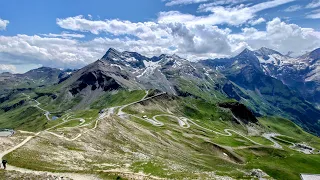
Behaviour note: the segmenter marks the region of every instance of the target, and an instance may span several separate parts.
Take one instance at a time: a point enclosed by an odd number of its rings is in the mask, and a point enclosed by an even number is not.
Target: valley
[[[6,157],[13,165],[17,164],[18,167],[13,166],[9,164],[8,169],[23,173],[40,174],[44,174],[44,172],[33,170],[27,170],[37,168],[25,164],[23,168],[18,168],[26,158],[28,163],[37,164],[38,159],[29,159],[24,157],[15,160],[16,155],[44,153],[43,151],[33,152],[36,150],[19,150],[19,148],[24,145],[28,147],[27,143],[30,141],[37,141],[29,143],[40,143],[43,141],[47,141],[46,143],[72,142],[72,144],[82,144],[82,138],[86,139],[86,133],[91,134],[88,136],[95,136],[95,129],[107,120],[114,119],[123,123],[134,124],[135,128],[139,128],[140,125],[145,126],[145,131],[150,128],[159,133],[158,128],[171,132],[182,133],[181,136],[189,140],[180,140],[183,142],[197,147],[199,142],[204,143],[209,143],[218,148],[222,156],[222,160],[240,167],[239,172],[244,167],[241,167],[244,162],[243,158],[234,152],[252,148],[256,149],[265,148],[285,149],[291,151],[295,151],[288,144],[273,138],[275,134],[271,133],[266,130],[261,130],[261,138],[257,134],[252,137],[260,142],[258,142],[242,134],[245,129],[236,127],[242,133],[232,129],[221,129],[221,127],[209,126],[205,123],[198,123],[186,117],[174,116],[168,106],[165,112],[157,115],[156,111],[161,113],[160,109],[164,110],[165,106],[158,109],[150,110],[147,105],[140,105],[146,102],[153,103],[153,98],[161,97],[166,95],[161,93],[148,97],[149,90],[144,96],[139,100],[125,105],[112,107],[104,109],[103,113],[100,113],[97,119],[89,123],[76,119],[79,124],[75,124],[71,128],[67,123],[74,120],[69,113],[62,118],[63,122],[53,126],[45,130],[36,133],[23,131],[20,131],[21,135],[26,134],[33,135],[27,137],[24,141],[11,149],[1,154],[1,157],[10,153],[12,154]],[[115,174],[119,173],[126,177],[149,177],[153,180],[153,175],[140,175],[129,169],[124,170],[110,169],[109,168],[122,166],[118,164],[110,167],[106,170],[98,168],[94,174],[105,173]],[[99,176],[95,175],[64,173],[51,173],[47,172],[48,175],[59,176],[80,179],[75,177],[81,177],[87,179],[99,179]],[[175,142],[182,137],[170,133],[155,138],[161,141],[171,141]],[[152,119],[142,117],[142,114],[150,114],[148,113],[138,113],[132,114],[128,113],[135,111],[131,108],[136,105],[144,107],[134,108],[144,112],[152,112],[149,117]],[[139,159],[144,159],[146,155],[133,152],[124,148],[118,147],[126,153],[131,153]],[[221,145],[215,144],[216,140],[221,139],[229,140],[227,144]],[[207,178],[221,178],[217,175],[211,174],[211,175],[202,174],[200,177]],[[50,136],[57,139],[52,142],[48,138]],[[79,134],[74,133],[70,128],[78,130]],[[80,151],[76,148],[68,149],[71,151]],[[89,169],[84,168],[81,171],[87,172]],[[169,135],[168,140],[161,139]],[[93,128],[86,128],[92,124]],[[267,140],[263,140],[263,137],[268,137]],[[171,177],[163,174],[165,178]],[[147,107],[149,110],[142,110]],[[192,139],[197,139],[194,143]],[[167,98],[158,98],[162,100]],[[128,122],[129,118],[132,122]],[[151,134],[147,136],[155,136]],[[212,141],[212,137],[216,139]],[[69,172],[76,171],[74,169]],[[59,168],[53,165],[54,168]],[[123,171],[128,173],[123,174]],[[69,169],[64,170],[68,172]],[[35,138],[38,140],[33,140]]]
[[[319,173],[320,145],[318,119],[320,112],[314,105],[281,81],[262,73],[255,54],[246,50],[236,57],[235,61],[220,70],[216,69],[218,61],[209,60],[197,63],[186,60],[175,55],[165,55],[149,58],[133,52],[119,52],[111,47],[101,59],[78,70],[66,72],[62,70],[49,70],[50,74],[55,71],[53,76],[34,76],[27,88],[21,89],[21,86],[12,85],[10,78],[2,82],[1,100],[0,107],[0,127],[4,129],[13,129],[15,133],[10,137],[0,137],[0,158],[8,161],[7,171],[0,170],[0,175],[12,179],[28,178],[33,179],[106,179],[248,179],[255,178],[278,179],[300,179],[300,173]],[[30,73],[19,75],[22,80],[14,83],[21,84]],[[45,68],[41,68],[41,73],[45,74]]]

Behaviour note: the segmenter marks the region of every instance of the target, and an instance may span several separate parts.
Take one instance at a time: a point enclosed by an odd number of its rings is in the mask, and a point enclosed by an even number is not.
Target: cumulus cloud
[[[16,67],[14,65],[6,64],[0,64],[0,72],[8,72],[15,73],[16,71]]]
[[[158,37],[165,36],[166,32],[160,28],[159,29],[159,24],[152,22],[143,22],[133,23],[129,21],[123,21],[115,19],[102,21],[103,20],[96,20],[98,21],[90,20],[85,18],[81,15],[78,16],[65,18],[66,19],[57,19],[57,24],[62,28],[70,30],[85,32],[90,32],[97,35],[103,32],[107,33],[111,33],[114,35],[118,35],[133,34],[139,38],[144,39],[154,39]]]
[[[94,21],[86,19],[82,16],[77,16],[75,17],[71,17],[64,19],[58,19],[57,24],[64,28],[71,30],[86,31],[96,34],[103,32],[110,33],[114,35],[128,35],[139,38],[136,41],[142,44],[147,44],[153,46],[158,46],[158,48],[165,49],[171,46],[176,47],[177,51],[176,53],[186,54],[197,53],[201,54],[210,52],[213,53],[217,53],[226,54],[231,52],[226,41],[226,34],[232,32],[228,29],[220,29],[217,27],[202,25],[197,25],[188,26],[183,23],[157,23],[153,22],[133,23],[129,21],[112,20],[98,21]],[[128,42],[135,40],[131,39]]]
[[[228,42],[227,36],[230,34],[231,30],[229,29],[220,29],[216,26],[194,25],[196,26],[185,26],[184,24],[176,23],[174,24],[169,24],[171,31],[171,35],[174,37],[175,43],[178,49],[178,53],[187,53],[190,55],[194,54],[195,55],[203,55],[213,53],[218,53],[226,55],[231,53],[231,48]]]
[[[24,35],[17,35],[15,36],[0,36],[0,63],[7,64],[41,64],[46,66],[61,67],[80,67],[88,63],[93,61],[91,60],[98,57],[96,51],[91,50],[87,47],[81,42],[75,40],[60,38],[55,38],[41,37],[36,35],[32,36]]]
[[[216,6],[214,5],[200,6],[199,10],[205,12],[209,12],[210,14],[206,16],[196,16],[191,14],[187,14],[181,13],[177,11],[161,12],[158,19],[159,22],[167,23],[172,22],[181,22],[194,25],[197,24],[201,25],[206,24],[213,25],[222,24],[239,25],[245,23],[249,20],[254,18],[258,12],[263,10],[273,8],[293,1],[295,0],[271,0],[273,1],[268,1],[256,4],[252,6],[246,6],[242,4],[234,7]]]
[[[320,32],[310,28],[303,28],[295,24],[291,24],[284,22],[277,18],[267,22],[265,30],[258,29],[251,27],[243,28],[241,32],[234,32],[227,28],[222,28],[208,24],[190,24],[182,22],[144,22],[134,23],[129,21],[113,20],[92,20],[86,19],[82,16],[76,16],[63,19],[58,19],[57,24],[66,29],[81,32],[90,32],[94,34],[105,33],[109,34],[105,38],[101,37],[97,37],[91,40],[80,41],[77,34],[66,33],[37,36],[20,35],[12,36],[0,36],[0,64],[41,64],[45,66],[58,67],[81,67],[102,57],[108,48],[113,47],[122,51],[134,51],[149,56],[159,55],[163,53],[167,54],[171,54],[175,53],[190,60],[219,57],[232,56],[238,53],[246,47],[257,49],[264,46],[277,50],[284,54],[290,51],[301,53],[320,47]],[[265,20],[260,18],[253,21],[263,22]],[[185,15],[185,19],[191,18]],[[179,16],[179,12],[174,13]]]
[[[302,9],[302,6],[298,5],[293,5],[291,6],[290,6],[283,11],[288,12],[294,12],[299,10]]]
[[[320,0],[313,0],[311,3],[307,4],[306,8],[315,8],[320,7]]]
[[[231,37],[236,44],[246,42],[247,46],[253,49],[257,49],[264,46],[277,50],[283,53],[287,53],[289,51],[293,51],[297,54],[301,54],[307,51],[320,47],[320,32],[316,31],[311,28],[303,28],[295,24],[288,24],[282,21],[278,18],[276,18],[268,22],[266,27],[266,31],[260,31],[254,28],[247,28],[243,29],[241,34],[231,35]]]
[[[8,20],[4,20],[0,18],[0,30],[5,30],[9,23],[9,21]]]
[[[258,19],[249,21],[249,25],[250,24],[254,26],[262,23],[266,21],[264,18],[260,18]]]

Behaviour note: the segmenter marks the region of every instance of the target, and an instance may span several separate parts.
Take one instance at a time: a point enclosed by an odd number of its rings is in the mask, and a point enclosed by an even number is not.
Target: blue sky
[[[163,53],[171,54],[175,53],[190,60],[230,56],[235,55],[245,48],[257,49],[263,46],[277,50],[284,54],[292,50],[297,56],[320,46],[320,0],[185,0],[126,0],[108,1],[102,0],[88,1],[80,0],[76,1],[64,0],[45,1],[41,0],[22,0],[0,1],[0,71],[23,72],[35,67],[46,66],[61,68],[79,68],[100,58],[110,46],[120,50],[136,51],[148,56],[159,55]]]

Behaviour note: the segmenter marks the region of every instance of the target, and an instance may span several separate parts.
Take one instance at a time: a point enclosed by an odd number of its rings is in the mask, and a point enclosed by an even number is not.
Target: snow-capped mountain
[[[149,58],[138,53],[134,52],[127,52],[129,51],[120,52],[112,48],[110,48],[102,58],[101,61],[108,63],[111,67],[119,69],[120,71],[129,72],[130,75],[145,88],[154,88],[174,94],[177,94],[173,80],[169,80],[174,76],[187,78],[192,79],[200,74],[198,69],[194,67],[191,62],[176,55],[169,55],[163,54],[159,56],[156,56]]]
[[[302,56],[294,58],[287,55],[284,55],[274,50],[263,47],[258,50],[254,51],[246,49],[238,55],[232,58],[217,59],[200,61],[204,65],[209,66],[225,74],[232,76],[238,73],[243,74],[243,78],[235,77],[235,81],[247,80],[242,83],[249,83],[248,86],[252,83],[249,79],[254,77],[251,75],[257,74],[254,72],[261,72],[266,75],[277,79],[294,90],[300,93],[304,98],[317,106],[320,106],[320,49],[315,50]]]
[[[295,118],[297,124],[308,124],[308,129],[318,126],[317,122],[320,116],[319,111],[313,106],[320,102],[319,89],[319,82],[317,79],[319,72],[318,58],[317,53],[313,52],[298,58],[293,58],[282,54],[273,50],[265,48],[262,48],[256,51],[246,49],[238,55],[232,58],[204,60],[199,62],[205,66],[217,70],[229,79],[235,87],[239,87],[243,93],[239,92],[236,88],[231,88],[224,89],[227,95],[245,104],[259,114],[272,114],[277,116],[286,114]],[[309,77],[311,81],[307,81]],[[231,92],[236,92],[236,94]]]
[[[276,51],[266,48],[262,48],[254,52],[259,60],[265,74],[269,75],[276,78],[280,80],[285,84],[294,89],[298,90],[304,98],[318,105],[320,104],[320,49],[315,50],[302,56],[295,58],[289,56],[283,55]]]

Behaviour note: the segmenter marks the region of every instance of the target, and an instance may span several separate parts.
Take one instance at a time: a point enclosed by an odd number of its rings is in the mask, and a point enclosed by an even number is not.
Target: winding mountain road
[[[35,104],[37,105],[32,105],[32,106],[37,108],[40,109],[40,110],[45,112],[45,114],[44,114],[49,122],[51,119],[49,118],[50,112],[40,107],[39,105],[41,105],[41,103],[34,99],[30,98],[30,96],[25,94],[26,93],[21,93],[29,99],[37,103]]]
[[[98,122],[102,119],[110,116],[115,113],[115,109],[118,109],[117,115],[122,119],[128,119],[127,116],[130,116],[147,122],[159,127],[165,124],[160,121],[156,119],[159,117],[170,117],[176,119],[181,128],[190,128],[190,123],[197,127],[209,132],[212,132],[218,135],[225,136],[232,136],[232,133],[236,134],[242,137],[256,145],[263,145],[259,143],[252,140],[246,136],[239,132],[231,129],[223,129],[224,133],[203,127],[198,124],[192,120],[185,117],[178,117],[172,114],[164,114],[156,115],[151,118],[143,118],[136,115],[124,113],[122,110],[130,106],[165,94],[165,92],[160,93],[149,97],[148,98],[149,92],[147,89],[143,98],[137,101],[129,103],[125,105],[112,107],[110,108],[104,109],[102,114],[99,114],[99,116],[96,120],[91,122],[92,123],[84,124],[85,120],[81,118],[72,118],[73,116],[67,113],[63,119],[63,122],[56,125],[43,131],[59,138],[69,141],[75,141],[84,134],[92,130],[96,129]],[[72,127],[67,127],[59,128],[58,131],[62,131],[64,129],[75,128],[79,128],[91,125],[93,122],[96,125],[91,129],[89,129],[79,134],[73,138],[68,138],[63,136],[63,135],[48,131],[73,120],[78,120],[81,122],[79,125]],[[282,148],[272,137],[278,136],[278,134],[274,134],[264,134],[263,137],[274,143],[273,148]],[[39,107],[40,103],[34,99],[37,103],[36,107],[44,111],[49,112]]]
[[[232,133],[236,134],[242,137],[256,145],[262,146],[262,144],[254,141],[237,131],[230,129],[224,129],[224,133],[203,127],[196,123],[192,120],[185,117],[178,117],[172,114],[162,114],[153,116],[152,119],[148,118],[142,118],[136,115],[124,113],[123,109],[130,106],[165,94],[166,93],[160,93],[150,97],[147,97],[150,91],[146,91],[146,94],[141,100],[134,102],[121,106],[111,107],[103,110],[103,113],[99,114],[95,121],[85,124],[85,120],[81,118],[73,118],[73,115],[67,114],[61,119],[64,121],[56,125],[45,130],[41,131],[37,133],[25,131],[20,131],[20,133],[32,134],[32,136],[29,136],[19,144],[10,149],[0,153],[0,160],[6,155],[21,147],[27,143],[33,138],[37,136],[42,133],[48,133],[56,137],[63,139],[67,141],[74,141],[81,137],[84,134],[88,132],[96,129],[99,121],[112,115],[115,114],[115,110],[118,109],[117,115],[123,119],[127,116],[131,116],[150,123],[155,126],[162,126],[165,124],[160,121],[156,119],[159,117],[169,117],[177,120],[180,127],[185,128],[190,128],[190,124],[209,132],[212,132],[218,135],[225,136],[232,136]],[[72,120],[79,120],[80,124],[74,127],[63,127],[66,128],[80,128],[91,125],[95,123],[94,127],[83,132],[79,134],[73,138],[68,138],[50,131],[51,130]],[[35,171],[27,169],[20,168],[8,165],[8,170],[14,170],[25,173],[32,173],[37,174],[46,173],[50,175],[65,176],[74,179],[80,179],[78,180],[87,179],[98,179],[92,175],[79,174],[71,173],[55,173],[49,172]],[[274,143],[273,146],[275,148],[282,148],[272,137],[278,136],[281,134],[269,133],[262,136]],[[39,107],[40,103],[36,100],[32,99],[28,95],[24,94],[26,96],[30,99],[36,102],[37,104],[33,106],[45,112],[44,116],[45,115],[49,121],[50,112]],[[58,129],[63,129],[62,127]]]

